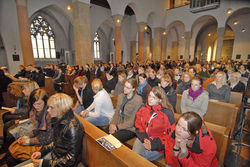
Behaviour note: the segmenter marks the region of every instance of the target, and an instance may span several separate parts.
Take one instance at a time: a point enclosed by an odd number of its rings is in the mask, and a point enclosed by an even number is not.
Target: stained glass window
[[[100,57],[100,39],[98,34],[96,31],[94,39],[94,57],[95,59],[99,59]]]
[[[52,29],[48,22],[44,20],[42,16],[38,16],[31,24],[30,26],[31,38],[32,45],[34,58],[56,58],[56,53],[54,39],[54,34]]]

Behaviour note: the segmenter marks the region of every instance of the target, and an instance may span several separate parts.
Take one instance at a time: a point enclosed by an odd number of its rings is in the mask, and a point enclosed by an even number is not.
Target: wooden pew
[[[126,167],[130,166],[145,167],[156,167],[154,164],[139,155],[124,145],[123,144],[120,148],[110,151],[110,152],[105,150],[102,146],[97,143],[96,140],[97,139],[106,135],[108,135],[92,124],[85,120],[81,117],[77,115],[76,115],[83,125],[84,126],[85,134],[83,141],[83,152],[82,163],[86,166],[92,167],[103,166],[103,167],[107,166],[113,166]]]
[[[205,122],[208,128],[211,130],[213,137],[215,140],[217,147],[217,151],[216,156],[218,160],[218,167],[224,167],[224,162],[229,148],[228,146],[230,142],[230,127],[225,127],[214,124],[213,123]],[[180,116],[180,114],[174,113],[176,120],[178,120]]]
[[[54,86],[53,83],[53,79],[50,77],[45,77],[45,87],[42,87],[46,90],[47,90],[50,96],[54,94],[55,94]]]
[[[221,102],[215,102],[209,101],[207,112],[203,119],[204,121],[212,123],[218,125],[231,128],[231,132],[230,137],[232,137],[234,133],[237,119],[238,111],[238,107],[236,107],[236,104],[233,104]],[[181,114],[181,99],[182,95],[177,94],[177,97],[176,110],[178,114]]]

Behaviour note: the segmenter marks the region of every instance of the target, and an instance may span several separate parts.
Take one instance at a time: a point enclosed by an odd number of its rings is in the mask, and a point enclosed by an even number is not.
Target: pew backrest
[[[139,155],[124,145],[123,144],[120,148],[110,151],[108,151],[96,142],[96,138],[97,139],[106,135],[108,135],[107,134],[98,128],[81,117],[79,115],[75,114],[84,126],[85,133],[83,141],[83,152],[82,163],[86,166],[92,167],[101,166],[113,166],[126,167],[131,166],[156,167],[154,164]]]

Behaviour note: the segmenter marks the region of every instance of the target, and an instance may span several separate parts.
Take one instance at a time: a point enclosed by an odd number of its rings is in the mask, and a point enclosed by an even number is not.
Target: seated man
[[[83,111],[79,114],[84,118],[91,123],[96,126],[104,126],[109,125],[109,122],[112,117],[113,117],[114,113],[114,111],[111,99],[109,95],[105,89],[103,89],[103,87],[102,83],[100,79],[94,79],[91,84],[93,91],[95,94],[93,103],[84,111]]]

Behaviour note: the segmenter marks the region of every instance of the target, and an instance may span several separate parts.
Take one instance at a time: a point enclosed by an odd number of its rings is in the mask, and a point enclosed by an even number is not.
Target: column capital
[[[16,2],[16,6],[23,6],[27,7],[27,0],[15,0]]]
[[[192,37],[192,32],[190,30],[189,32],[185,32],[185,34],[184,38],[187,39],[191,39]]]
[[[112,16],[115,23],[115,26],[121,26],[121,22],[122,22],[124,16],[119,14],[114,15]]]
[[[226,28],[224,27],[218,27],[217,30],[217,34],[219,37],[223,37],[225,33]]]
[[[139,31],[140,32],[144,32],[145,28],[147,25],[147,23],[145,22],[141,22],[137,23],[137,24]]]

